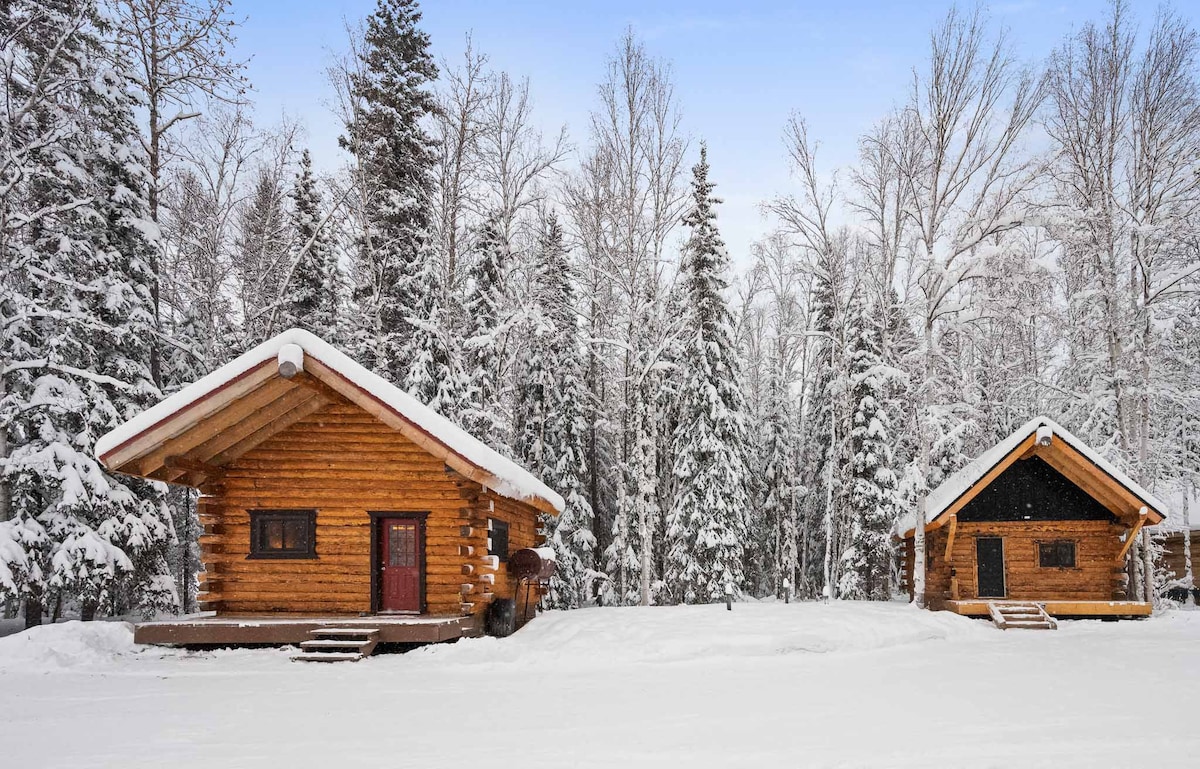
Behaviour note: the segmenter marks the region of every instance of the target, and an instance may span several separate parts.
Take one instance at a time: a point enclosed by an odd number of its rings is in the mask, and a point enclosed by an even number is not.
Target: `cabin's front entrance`
[[[1004,563],[1004,546],[1002,537],[977,537],[976,542],[977,580],[977,595],[981,598],[1003,598],[1006,594]]]
[[[380,612],[420,613],[423,609],[424,589],[423,569],[424,565],[424,520],[413,516],[388,516],[380,515],[377,519],[377,565],[378,582],[377,607]]]

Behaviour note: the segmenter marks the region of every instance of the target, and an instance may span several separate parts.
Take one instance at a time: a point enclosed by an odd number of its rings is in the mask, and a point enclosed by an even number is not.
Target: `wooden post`
[[[952,550],[955,538],[957,525],[957,513],[950,515],[949,522],[949,527],[947,540],[944,554],[944,558],[948,564],[952,564]]]
[[[1144,506],[1139,512],[1139,517],[1137,521],[1127,534],[1125,542],[1120,552],[1115,560],[1116,566],[1123,566],[1125,563],[1125,558],[1135,540],[1145,523],[1148,517],[1148,510]]]

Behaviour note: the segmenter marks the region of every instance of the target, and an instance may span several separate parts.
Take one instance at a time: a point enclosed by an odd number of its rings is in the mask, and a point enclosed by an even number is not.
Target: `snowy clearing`
[[[1141,622],[1062,622],[1058,631],[998,631],[986,623],[900,604],[738,604],[732,613],[719,606],[601,609],[547,613],[511,639],[474,639],[346,664],[304,665],[290,662],[288,649],[189,652],[133,645],[125,623],[66,623],[0,639],[0,742],[6,746],[6,765],[19,767],[170,766],[430,767],[464,755],[469,738],[474,763],[486,767],[983,766],[1194,766],[1200,743],[1194,721],[1194,693],[1200,685],[1200,612],[1178,611]]]

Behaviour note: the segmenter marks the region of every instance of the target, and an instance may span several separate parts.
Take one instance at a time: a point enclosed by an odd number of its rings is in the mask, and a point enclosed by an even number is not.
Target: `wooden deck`
[[[135,626],[134,639],[136,643],[166,645],[298,644],[312,638],[312,631],[339,628],[378,628],[380,643],[432,643],[482,635],[482,616],[400,615],[339,616],[333,615],[276,615],[197,615],[142,623]]]
[[[1055,617],[1144,617],[1152,614],[1152,605],[1144,602],[1124,601],[1102,601],[1038,600],[1033,602],[1043,605],[1047,613]],[[944,602],[943,609],[962,615],[973,616],[989,616],[988,603],[1004,604],[1009,602],[1001,600],[972,599],[974,600],[948,600]]]

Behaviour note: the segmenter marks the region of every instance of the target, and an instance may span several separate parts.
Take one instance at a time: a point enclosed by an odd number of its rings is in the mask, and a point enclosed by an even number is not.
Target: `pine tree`
[[[291,270],[287,293],[288,300],[283,312],[286,326],[304,328],[327,340],[339,341],[337,332],[344,279],[327,228],[322,227],[321,197],[313,174],[310,152],[306,149],[301,153],[300,168],[291,190],[292,204],[291,221],[293,252],[291,256]]]
[[[148,178],[134,125],[123,62],[103,45],[104,22],[94,2],[80,1],[7,9],[32,21],[14,43],[32,71],[41,74],[40,93],[26,91],[29,121],[55,138],[27,155],[27,182],[5,204],[25,221],[4,240],[6,264],[15,269],[0,299],[5,325],[3,367],[16,375],[6,378],[1,405],[7,425],[7,455],[0,459],[11,519],[0,524],[0,590],[26,600],[26,624],[37,624],[47,600],[78,602],[82,616],[89,619],[101,603],[119,613],[138,606],[147,613],[176,604],[165,556],[175,535],[158,486],[105,474],[91,453],[95,438],[146,407],[159,394],[150,380],[148,331],[152,323],[149,284]],[[21,93],[31,81],[7,81],[10,96]],[[8,318],[35,318],[10,325]]]
[[[789,585],[795,586],[797,577],[799,533],[799,501],[802,491],[799,482],[796,454],[796,437],[790,399],[780,373],[777,361],[772,361],[767,392],[766,412],[762,423],[762,487],[763,499],[760,506],[764,531],[759,534],[765,541],[768,560],[766,571],[769,584],[762,586],[777,594],[783,589],[783,580],[787,580]]]
[[[444,280],[444,273],[431,249],[425,248],[418,256],[418,265],[415,274],[416,283],[424,288],[417,296],[412,315],[405,319],[411,325],[411,335],[406,345],[404,357],[408,363],[402,383],[404,388],[420,401],[444,416],[460,423],[469,406],[470,382],[464,367],[461,339],[454,331]]]
[[[889,381],[895,379],[894,370],[883,362],[880,346],[880,326],[873,308],[856,293],[852,300],[847,321],[851,418],[848,435],[850,460],[845,484],[849,547],[842,555],[843,564],[838,593],[842,598],[884,600],[890,598],[891,531],[898,515],[897,478],[892,466],[892,440],[890,422],[885,405]]]
[[[507,431],[508,425],[501,400],[501,389],[503,336],[507,329],[505,289],[504,281],[509,248],[495,217],[488,217],[476,231],[473,246],[473,261],[465,307],[469,333],[465,340],[466,366],[470,383],[469,404],[461,418],[468,431],[490,446],[504,447],[509,445]]]
[[[576,608],[590,598],[596,540],[592,531],[593,514],[586,490],[588,471],[585,449],[586,424],[583,411],[588,395],[582,372],[583,354],[575,312],[576,292],[562,228],[553,213],[547,219],[537,247],[533,279],[533,303],[528,324],[529,341],[517,391],[514,421],[514,451],[518,459],[564,497],[567,506],[558,517],[546,517],[541,521],[557,557],[557,568],[545,603],[552,608]]]
[[[804,484],[802,559],[805,569],[801,575],[802,588],[806,594],[815,592],[815,586],[821,586],[821,593],[828,596],[830,589],[835,512],[832,502],[838,498],[837,476],[835,472],[837,444],[833,428],[838,414],[837,406],[838,386],[837,373],[840,362],[840,347],[838,290],[841,284],[840,261],[834,253],[818,253],[810,300],[811,328],[809,333],[813,340],[812,371],[806,396],[808,406],[805,418],[801,462]]]
[[[236,247],[236,264],[242,299],[243,336],[246,346],[253,346],[272,336],[275,330],[271,323],[287,277],[288,259],[288,237],[286,217],[283,208],[284,193],[277,175],[271,169],[259,169],[248,204],[241,212]]]
[[[699,164],[693,167],[692,206],[683,221],[690,231],[686,246],[685,277],[689,290],[690,304],[683,346],[679,422],[673,437],[676,495],[665,526],[668,545],[664,578],[678,601],[689,602],[717,600],[729,586],[740,590],[743,580],[743,544],[746,534],[746,428],[742,395],[739,389],[739,365],[733,340],[730,315],[723,296],[727,258],[716,224],[714,185],[708,179],[707,150],[702,144]]]
[[[367,220],[355,253],[356,350],[358,357],[386,377],[398,382],[406,380],[410,363],[408,355],[413,330],[408,318],[424,316],[417,308],[425,286],[421,285],[422,255],[429,241],[430,207],[434,153],[421,121],[436,109],[429,85],[438,73],[429,49],[429,36],[417,27],[421,17],[415,0],[378,0],[376,11],[367,19],[361,68],[350,77],[354,97],[360,104],[341,144],[358,157],[370,187],[362,191]]]

